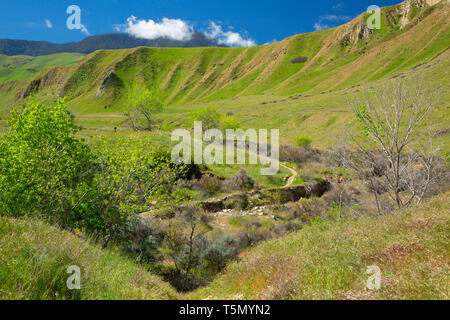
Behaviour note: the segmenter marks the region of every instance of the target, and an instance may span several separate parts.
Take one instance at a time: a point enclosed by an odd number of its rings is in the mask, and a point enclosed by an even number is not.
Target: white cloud
[[[265,43],[263,44],[265,45],[272,44],[277,42],[277,39],[273,38],[275,39],[272,39],[272,40]]]
[[[53,28],[53,26],[50,20],[49,19],[45,19],[45,23],[47,28]]]
[[[330,27],[329,25],[320,23],[318,22],[316,22],[313,27],[315,31],[321,31],[319,30],[329,29]]]
[[[319,17],[320,22],[321,21],[324,21],[343,22],[350,20],[351,18],[347,16],[341,15],[337,16],[339,15],[330,14],[326,14]]]
[[[81,32],[84,34],[89,36],[90,35],[91,35],[85,25],[81,24]]]
[[[124,26],[115,26],[115,31],[124,31],[138,38],[150,39],[165,38],[181,41],[191,40],[194,32],[192,26],[180,19],[175,19],[163,18],[161,22],[156,22],[150,19],[148,21],[144,20],[139,20],[134,16],[132,16],[127,19],[127,24]]]
[[[214,22],[210,22],[209,31],[205,33],[207,37],[217,40],[219,44],[224,44],[228,46],[247,47],[255,46],[256,42],[249,38],[245,38],[236,32],[228,31],[223,31],[222,27]]]
[[[341,3],[339,3],[333,6],[334,11],[335,10],[342,10],[343,6],[343,4]]]
[[[315,31],[318,31],[331,28],[331,27],[328,23],[324,23],[324,21],[331,22],[335,24],[346,22],[352,19],[350,18],[352,17],[341,15],[330,14],[326,14],[320,16],[318,21],[315,23],[313,27]]]

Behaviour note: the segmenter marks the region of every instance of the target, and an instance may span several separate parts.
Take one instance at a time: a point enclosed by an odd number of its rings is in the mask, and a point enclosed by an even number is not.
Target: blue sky
[[[126,32],[137,36],[149,38],[162,34],[168,37],[181,38],[193,30],[205,32],[226,44],[235,45],[245,45],[262,44],[285,38],[292,35],[340,25],[362,13],[370,5],[386,6],[398,3],[402,0],[355,0],[341,1],[319,0],[309,1],[295,0],[257,0],[109,0],[18,0],[0,0],[1,5],[0,16],[0,38],[35,40],[44,40],[59,43],[78,41],[90,35],[118,32]],[[85,27],[81,30],[67,30],[66,21],[69,16],[66,12],[68,5],[78,5],[81,9],[81,24]]]

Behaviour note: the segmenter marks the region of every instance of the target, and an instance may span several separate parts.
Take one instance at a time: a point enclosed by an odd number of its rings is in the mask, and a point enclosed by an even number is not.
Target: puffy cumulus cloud
[[[214,22],[210,22],[209,30],[205,33],[207,37],[217,40],[219,44],[223,44],[228,46],[237,47],[248,47],[255,46],[256,42],[249,38],[245,38],[236,32],[230,31],[223,31],[222,27]]]
[[[50,20],[49,19],[45,19],[45,24],[47,28],[53,28],[53,26]]]
[[[166,38],[181,41],[186,41],[192,39],[193,33],[193,28],[186,22],[180,19],[175,19],[163,18],[161,22],[156,22],[150,19],[148,21],[144,20],[139,20],[134,16],[132,16],[127,19],[127,24],[122,26],[117,26],[114,28],[118,31],[124,31],[138,38],[142,38],[151,40],[159,38]]]

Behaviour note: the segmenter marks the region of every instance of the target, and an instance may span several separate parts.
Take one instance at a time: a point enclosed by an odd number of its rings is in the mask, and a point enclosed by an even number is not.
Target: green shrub
[[[209,106],[195,110],[192,110],[190,113],[191,119],[194,121],[201,121],[203,126],[203,130],[214,129],[216,129],[220,128],[220,120],[221,116],[220,114],[215,107]]]
[[[218,273],[224,269],[228,261],[229,261],[235,258],[238,252],[236,239],[234,239],[232,235],[227,234],[221,236],[210,244],[201,255],[201,258],[207,270],[214,273]]]
[[[304,148],[310,146],[311,142],[312,144],[312,139],[310,137],[304,136],[298,136],[295,140],[296,145],[301,148]]]
[[[222,130],[231,129],[235,130],[239,128],[240,126],[239,122],[232,116],[228,116],[222,115],[220,119],[221,127]]]
[[[111,238],[122,237],[126,229],[124,228],[131,218],[143,212],[148,211],[150,207],[166,208],[190,199],[184,184],[180,183],[180,177],[186,176],[186,168],[182,165],[176,165],[171,162],[167,153],[154,149],[148,140],[144,137],[119,137],[114,139],[102,137],[95,142],[95,149],[100,168],[99,172],[95,181],[95,190],[90,194],[89,211],[94,213],[92,222],[86,225],[89,230],[99,232],[105,236],[107,241]]]

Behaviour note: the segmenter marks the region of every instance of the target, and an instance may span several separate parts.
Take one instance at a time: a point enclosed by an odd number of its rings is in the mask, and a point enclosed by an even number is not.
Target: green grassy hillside
[[[26,79],[32,78],[44,68],[60,66],[70,66],[76,64],[83,56],[82,54],[74,53],[59,53],[61,54],[56,54],[34,57],[22,55],[16,56],[12,56],[0,55],[0,81],[4,81]]]
[[[129,90],[143,86],[151,89],[165,105],[179,105],[196,102],[207,102],[259,94],[286,96],[302,93],[316,93],[343,88],[392,76],[402,71],[427,62],[447,51],[450,40],[448,4],[442,3],[434,6],[412,7],[406,10],[400,5],[383,8],[382,29],[373,31],[366,26],[366,13],[346,24],[336,28],[294,36],[273,44],[247,48],[145,48],[98,51],[85,57],[71,72],[66,81],[58,87],[58,91],[68,96],[76,109],[95,112],[107,105],[113,110],[122,110]],[[39,88],[40,94],[45,95],[50,86]]]
[[[347,124],[355,118],[347,105],[347,98],[355,96],[365,86],[376,86],[394,77],[421,78],[435,86],[448,87],[450,59],[449,5],[443,2],[430,8],[424,1],[411,1],[424,7],[405,7],[409,2],[382,9],[382,29],[372,32],[365,27],[366,13],[337,28],[293,36],[277,43],[249,48],[145,48],[98,51],[83,58],[74,66],[41,70],[33,79],[42,81],[35,93],[39,101],[52,104],[58,95],[68,95],[70,109],[75,113],[80,124],[84,126],[86,135],[111,134],[117,126],[121,134],[128,134],[123,113],[129,92],[138,87],[149,87],[166,106],[159,119],[165,121],[164,130],[168,132],[177,127],[192,127],[192,122],[188,115],[191,109],[212,105],[224,113],[232,113],[244,128],[279,128],[282,143],[293,143],[296,136],[303,135],[311,136],[315,147],[326,147],[336,142],[343,127],[356,128],[353,124]],[[0,81],[0,119],[7,119],[10,107],[20,104],[22,94],[32,87],[29,80]],[[448,132],[448,124],[443,120],[449,117],[450,92],[445,89],[441,102],[432,116],[436,132]],[[449,134],[441,134],[439,143],[443,143],[442,154],[449,155]],[[0,133],[4,130],[4,122],[0,121]],[[164,132],[164,140],[169,139]]]

